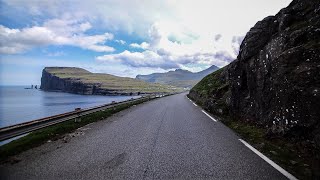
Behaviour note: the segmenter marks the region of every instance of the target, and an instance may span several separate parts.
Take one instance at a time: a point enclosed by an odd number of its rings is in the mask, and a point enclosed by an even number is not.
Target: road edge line
[[[193,103],[193,105],[197,107],[198,105],[193,102],[190,98],[186,96],[189,100],[189,101]]]
[[[215,119],[206,112],[203,110],[201,111],[211,119],[216,122],[218,121]]]
[[[241,139],[237,139],[252,151],[265,161],[277,170],[286,177],[291,180],[298,180],[298,179],[288,172],[274,162],[270,159],[264,155],[245,141]]]

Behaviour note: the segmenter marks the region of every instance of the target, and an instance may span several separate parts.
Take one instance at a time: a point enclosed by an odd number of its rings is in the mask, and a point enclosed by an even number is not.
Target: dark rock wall
[[[276,133],[283,133],[290,132],[291,128],[298,127],[306,132],[319,125],[320,111],[318,110],[320,107],[320,65],[320,10],[319,1],[308,1],[296,0],[291,3],[288,8],[283,9],[275,16],[270,16],[259,22],[248,32],[240,48],[239,56],[230,70],[231,105],[230,107],[232,114],[239,114],[242,118],[246,118],[250,120],[259,121],[259,123],[268,125]]]
[[[288,7],[283,9],[275,16],[268,17],[259,22],[248,32],[241,45],[239,54],[236,60],[222,70],[219,75],[220,87],[211,88],[203,93],[197,84],[190,92],[190,97],[199,101],[209,110],[214,113],[223,114],[226,112],[230,115],[246,121],[250,121],[260,126],[268,128],[271,133],[305,139],[310,139],[312,143],[320,147],[320,35],[320,5],[319,0],[294,0]]]

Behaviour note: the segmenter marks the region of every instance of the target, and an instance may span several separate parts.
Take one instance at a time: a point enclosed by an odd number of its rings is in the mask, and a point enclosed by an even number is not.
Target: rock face
[[[192,87],[204,77],[209,74],[219,69],[217,66],[213,65],[212,66],[202,71],[195,73],[186,70],[178,69],[174,70],[176,71],[171,71],[164,73],[155,73],[147,75],[137,75],[136,78],[147,82],[158,83],[176,86],[186,88],[190,88]]]
[[[246,35],[240,47],[240,51],[237,59],[227,66],[220,70],[206,77],[191,90],[189,96],[200,103],[208,110],[215,114],[226,115],[243,121],[247,121],[268,129],[269,133],[274,135],[293,138],[296,140],[307,140],[313,146],[320,149],[320,0],[294,0],[289,6],[283,9],[277,15],[267,17],[255,24]]]
[[[78,94],[91,95],[134,95],[156,93],[162,93],[175,92],[180,90],[173,87],[145,82],[131,78],[119,77],[107,74],[92,73],[83,69],[79,68],[71,67],[47,67],[43,69],[41,81],[41,89],[45,91],[58,91]]]
[[[71,93],[78,94],[92,95],[95,94],[101,94],[100,89],[99,91],[100,84],[92,84],[84,83],[78,80],[70,78],[62,78],[53,74],[48,71],[48,68],[45,68],[42,73],[41,81],[41,85],[40,89],[44,90],[45,91],[58,91]],[[91,73],[82,69],[74,68],[75,69],[79,70],[83,70],[83,71],[79,73]],[[62,70],[63,68],[58,67]]]
[[[41,85],[40,89],[44,90],[45,91],[58,91],[71,93],[78,94],[87,94],[85,95],[94,94],[101,94],[99,93],[98,92],[99,84],[90,84],[82,83],[81,81],[77,81],[70,78],[68,79],[61,78],[52,74],[47,71],[47,69],[42,70]]]

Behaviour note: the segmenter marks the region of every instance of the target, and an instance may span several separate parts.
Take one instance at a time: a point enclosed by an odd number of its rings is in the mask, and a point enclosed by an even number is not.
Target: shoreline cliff
[[[47,67],[42,70],[41,84],[40,89],[46,91],[56,91],[63,92],[86,95],[137,95],[144,94],[161,93],[165,93],[179,91],[177,88],[170,86],[156,84],[143,82],[143,81],[130,78],[119,77],[107,74],[96,73],[92,73],[83,69],[79,68],[71,67]]]

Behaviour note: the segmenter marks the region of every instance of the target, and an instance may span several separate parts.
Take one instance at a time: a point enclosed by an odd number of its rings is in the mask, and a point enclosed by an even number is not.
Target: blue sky
[[[138,74],[147,74],[155,72],[163,72],[180,68],[192,71],[199,71],[212,65],[223,67],[236,58],[240,44],[247,31],[258,21],[269,15],[274,15],[282,8],[289,4],[291,0],[200,0],[196,1],[190,0],[164,0],[160,1],[124,0],[93,0],[89,1],[71,0],[65,1],[25,0],[12,0],[4,1],[0,0],[0,64],[0,85],[19,85],[40,84],[41,72],[45,66],[64,66],[81,67],[93,72],[107,73],[122,76],[134,77]]]

